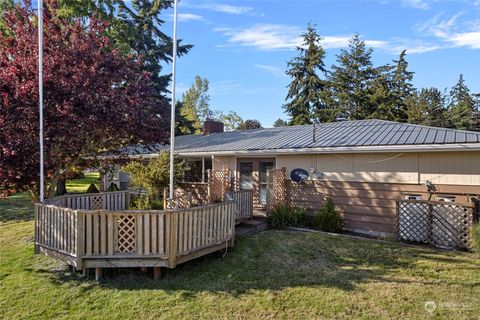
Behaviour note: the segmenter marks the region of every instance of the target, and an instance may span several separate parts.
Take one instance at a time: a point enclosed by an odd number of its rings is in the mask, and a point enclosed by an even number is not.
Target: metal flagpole
[[[170,149],[170,177],[169,186],[170,208],[173,208],[174,186],[174,161],[175,139],[175,108],[176,100],[175,96],[176,80],[176,69],[177,47],[177,16],[178,0],[174,0],[174,14],[173,37],[172,69],[172,89],[171,112],[171,122]]]
[[[44,188],[44,147],[43,116],[43,0],[38,0],[38,47],[39,51],[38,55],[39,71],[39,132],[40,154],[40,192],[39,201],[44,202],[45,195]]]

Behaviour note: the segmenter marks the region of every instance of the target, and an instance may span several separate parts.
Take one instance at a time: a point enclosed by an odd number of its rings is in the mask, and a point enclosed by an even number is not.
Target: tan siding
[[[480,185],[480,152],[435,152],[433,153],[367,153],[353,154],[281,155],[277,156],[277,167],[286,167],[288,178],[293,168],[302,168],[308,170],[313,167],[321,176],[320,181],[347,181],[372,182],[422,184],[427,180],[432,180],[435,184],[456,185]]]
[[[213,170],[224,170],[229,169],[233,172],[235,171],[236,165],[236,161],[234,156],[215,156],[212,162]]]
[[[440,156],[434,153],[424,153],[420,154],[420,159],[419,164],[421,173],[420,178],[421,182],[428,180],[432,181],[436,184],[474,185],[480,185],[480,152],[455,152]]]

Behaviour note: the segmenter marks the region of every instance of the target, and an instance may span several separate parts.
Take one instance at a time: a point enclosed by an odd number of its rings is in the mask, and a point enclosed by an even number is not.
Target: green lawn
[[[196,318],[200,319],[225,318],[281,318],[288,319],[331,318],[385,318],[417,319],[422,318],[467,319],[478,318],[480,313],[480,255],[475,253],[449,252],[402,246],[392,243],[327,236],[316,233],[305,233],[282,231],[268,231],[237,240],[235,248],[222,257],[222,253],[213,254],[169,271],[164,270],[161,280],[155,281],[148,275],[136,270],[110,271],[101,284],[70,273],[65,266],[50,258],[33,254],[33,222],[29,220],[31,208],[23,197],[0,202],[0,252],[0,319],[51,318],[85,319],[104,318],[119,319]],[[2,218],[16,213],[25,218],[15,219]],[[426,303],[434,309],[425,310]]]
[[[97,185],[97,189],[99,186],[98,182],[99,178],[99,173],[97,172],[92,172],[90,173],[86,173],[84,177],[79,179],[69,180],[67,180],[67,185],[66,185],[68,194],[69,193],[85,193],[91,183],[95,183]]]

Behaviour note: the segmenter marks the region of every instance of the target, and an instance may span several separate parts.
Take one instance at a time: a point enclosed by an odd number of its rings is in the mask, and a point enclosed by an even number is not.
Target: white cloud
[[[179,13],[178,15],[178,19],[180,22],[197,21],[203,22],[205,21],[204,17],[199,15],[188,13]]]
[[[443,14],[439,14],[435,16],[427,21],[421,24],[416,26],[416,30],[422,33],[434,35],[441,38],[447,37],[447,35],[451,32],[455,25],[457,21],[464,13],[460,12],[448,19],[440,20]]]
[[[255,67],[264,71],[276,77],[286,77],[285,70],[281,69],[281,68],[269,65],[259,64],[255,64]]]
[[[253,47],[257,49],[266,51],[282,49],[292,49],[301,44],[302,40],[300,35],[302,31],[299,28],[291,26],[270,24],[261,24],[237,30],[230,28],[218,28],[214,30],[220,32],[229,37],[228,42],[238,44],[244,46]]]
[[[466,47],[472,49],[480,49],[480,23],[478,20],[472,21],[459,21],[459,18],[464,14],[460,12],[447,19],[441,20],[441,14],[436,16],[424,23],[417,26],[417,31],[422,32],[426,35],[432,35],[442,40],[446,45],[446,47]]]
[[[247,47],[251,47],[261,51],[288,50],[292,50],[302,45],[303,40],[301,35],[304,31],[298,27],[278,24],[259,24],[241,29],[227,28],[216,28],[215,31],[223,34],[229,38],[228,42],[232,44],[236,44]],[[324,49],[335,49],[347,47],[352,36],[350,35],[343,35],[339,36],[322,36],[321,44]],[[368,39],[364,41],[368,47],[387,49],[391,46],[389,41]]]
[[[187,8],[203,9],[223,13],[237,15],[245,14],[249,14],[253,13],[253,8],[246,6],[238,6],[226,4],[214,3],[193,4],[189,2],[180,2],[180,6]]]
[[[429,8],[429,5],[426,1],[422,0],[402,0],[402,4],[409,7],[416,9],[420,9],[425,10]]]
[[[474,49],[480,49],[480,32],[465,32],[463,33],[455,33],[449,36],[446,40],[451,43],[455,46],[460,47],[468,47]]]

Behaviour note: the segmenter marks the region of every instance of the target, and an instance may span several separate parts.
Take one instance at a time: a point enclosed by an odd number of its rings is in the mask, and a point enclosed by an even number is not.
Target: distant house
[[[258,210],[264,208],[267,196],[267,172],[271,169],[286,168],[286,202],[291,206],[305,207],[314,212],[323,202],[326,196],[330,196],[336,204],[344,209],[346,228],[352,231],[374,234],[391,234],[395,231],[396,215],[396,199],[426,199],[463,202],[469,201],[471,196],[480,196],[480,133],[422,126],[376,120],[363,120],[310,125],[272,128],[243,131],[224,132],[221,124],[211,121],[205,124],[206,134],[181,136],[176,138],[176,153],[178,157],[196,160],[204,174],[199,176],[199,180],[204,179],[206,170],[228,170],[236,189],[254,189],[254,204]],[[157,146],[155,153],[142,148],[129,148],[125,151],[132,156],[147,158],[156,157],[160,151],[168,150],[168,146]],[[298,167],[308,172],[308,179],[300,183],[290,181],[290,172]]]

